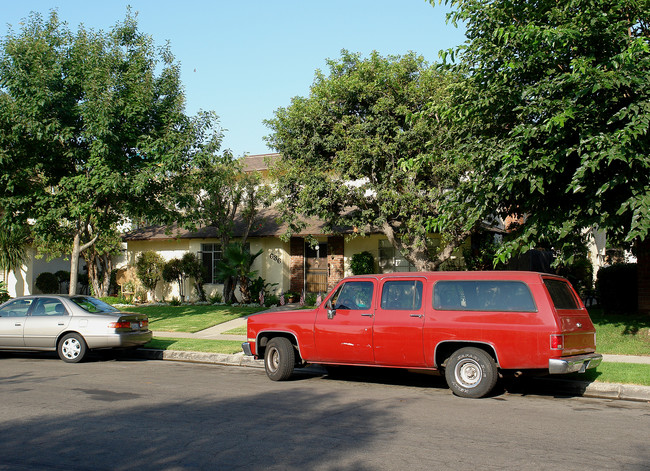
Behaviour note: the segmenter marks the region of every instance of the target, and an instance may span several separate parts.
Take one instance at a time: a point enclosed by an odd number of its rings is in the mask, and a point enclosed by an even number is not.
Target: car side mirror
[[[336,309],[334,309],[331,299],[327,302],[326,306],[327,312],[327,318],[329,319],[333,319],[336,313]]]

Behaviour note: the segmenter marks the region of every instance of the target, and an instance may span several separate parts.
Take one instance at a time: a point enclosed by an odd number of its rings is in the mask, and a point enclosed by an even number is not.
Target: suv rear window
[[[551,297],[553,303],[556,309],[579,309],[578,304],[568,284],[562,280],[552,279],[543,279],[544,283]]]
[[[433,307],[438,310],[485,311],[528,312],[537,312],[536,306],[529,289],[525,283],[517,281],[441,281],[436,283],[434,288]]]

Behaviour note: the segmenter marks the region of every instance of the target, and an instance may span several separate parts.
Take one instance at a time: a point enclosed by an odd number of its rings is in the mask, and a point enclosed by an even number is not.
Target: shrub
[[[59,282],[57,278],[53,273],[48,272],[44,272],[39,274],[36,280],[36,287],[41,293],[48,294],[57,293],[59,289]]]
[[[638,307],[637,288],[637,264],[625,264],[621,263],[598,269],[596,287],[597,296],[602,307],[605,312],[626,313],[636,313]]]
[[[170,306],[179,306],[181,305],[181,301],[176,297],[173,297],[170,302]]]
[[[275,295],[270,295],[267,297],[265,297],[265,301],[264,303],[265,307],[271,307],[279,304],[279,297]]]
[[[218,293],[215,293],[209,297],[209,302],[212,304],[220,304],[223,302],[223,298],[222,294]]]
[[[375,273],[375,267],[374,258],[372,254],[368,251],[364,251],[359,253],[354,254],[351,259],[350,266],[351,270],[354,275],[359,275],[370,274]]]
[[[136,273],[142,284],[145,288],[153,294],[155,291],[156,285],[161,278],[164,261],[161,255],[153,251],[146,251],[139,255],[136,260]]]

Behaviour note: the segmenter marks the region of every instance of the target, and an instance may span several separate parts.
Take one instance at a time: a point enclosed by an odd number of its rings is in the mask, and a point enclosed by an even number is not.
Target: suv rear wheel
[[[490,354],[479,348],[473,347],[464,347],[454,352],[446,362],[445,373],[446,381],[453,393],[459,396],[469,398],[479,398],[488,394],[495,387],[498,377],[498,373],[496,363]]]

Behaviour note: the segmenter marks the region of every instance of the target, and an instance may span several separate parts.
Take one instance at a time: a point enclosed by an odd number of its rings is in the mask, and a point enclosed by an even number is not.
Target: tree
[[[93,247],[104,232],[114,229],[128,217],[159,217],[167,214],[162,195],[170,188],[169,177],[186,169],[195,136],[192,121],[183,114],[184,96],[179,77],[179,68],[168,48],[155,49],[151,38],[138,30],[136,20],[129,10],[124,21],[115,25],[109,33],[88,30],[82,26],[73,34],[53,11],[45,22],[39,14],[32,14],[18,34],[11,30],[1,44],[0,57],[0,180],[0,205],[4,210],[0,224],[9,229],[24,227],[33,221],[32,232],[48,247],[59,247],[64,243],[71,258],[70,294],[76,291],[79,255]],[[87,256],[90,266],[96,262],[99,251]]]
[[[452,115],[462,119],[467,134],[459,142],[458,151],[472,159],[475,170],[456,196],[456,209],[471,214],[468,224],[490,215],[525,214],[526,221],[500,249],[498,257],[502,261],[545,240],[550,242],[558,255],[568,257],[575,253],[574,242],[583,228],[597,226],[608,231],[608,238],[615,243],[647,240],[650,227],[650,141],[650,9],[647,1],[609,0],[583,1],[545,1],[466,0],[445,2],[454,8],[449,18],[453,22],[463,22],[467,30],[467,42],[456,51],[455,71],[466,78],[468,84],[451,101]]]
[[[188,252],[181,257],[181,262],[183,270],[187,277],[194,280],[194,286],[200,301],[206,301],[206,294],[203,286],[207,275],[206,269],[198,258],[193,254]]]
[[[161,255],[153,251],[146,251],[139,255],[136,260],[136,273],[142,284],[149,292],[155,301],[155,290],[158,282],[162,277],[162,273],[165,263]]]
[[[186,275],[183,269],[182,262],[180,259],[175,258],[164,263],[161,274],[163,280],[169,283],[176,282],[178,283],[179,291],[181,302],[185,302],[185,292],[184,287]]]
[[[260,174],[244,172],[241,162],[228,151],[218,154],[220,143],[220,134],[213,134],[202,146],[198,147],[192,162],[193,166],[192,171],[179,182],[175,193],[176,205],[180,208],[181,222],[184,226],[194,229],[209,226],[213,227],[224,251],[231,243],[236,221],[241,220],[242,233],[238,243],[244,248],[250,230],[261,207],[268,205],[266,200],[268,189],[262,184]],[[234,290],[237,282],[236,277],[223,275],[223,297],[226,302],[234,302]],[[207,128],[211,125],[207,122],[203,125]]]
[[[361,235],[377,227],[397,249],[419,270],[435,270],[467,239],[474,228],[463,226],[463,215],[443,213],[441,204],[450,188],[455,188],[468,170],[460,157],[449,158],[448,152],[453,148],[446,127],[433,125],[428,120],[412,118],[419,113],[428,113],[424,106],[432,100],[444,105],[456,78],[438,67],[431,67],[415,54],[384,58],[374,51],[367,60],[343,50],[341,60],[329,60],[329,76],[318,71],[308,97],[295,97],[287,108],[277,109],[274,118],[265,122],[274,133],[266,139],[282,156],[278,169],[277,192],[281,211],[292,232],[302,228],[300,216],[320,218],[325,224],[324,231],[335,233],[343,226],[354,227]],[[439,238],[431,238],[431,232],[441,227],[440,221],[447,221]]]

